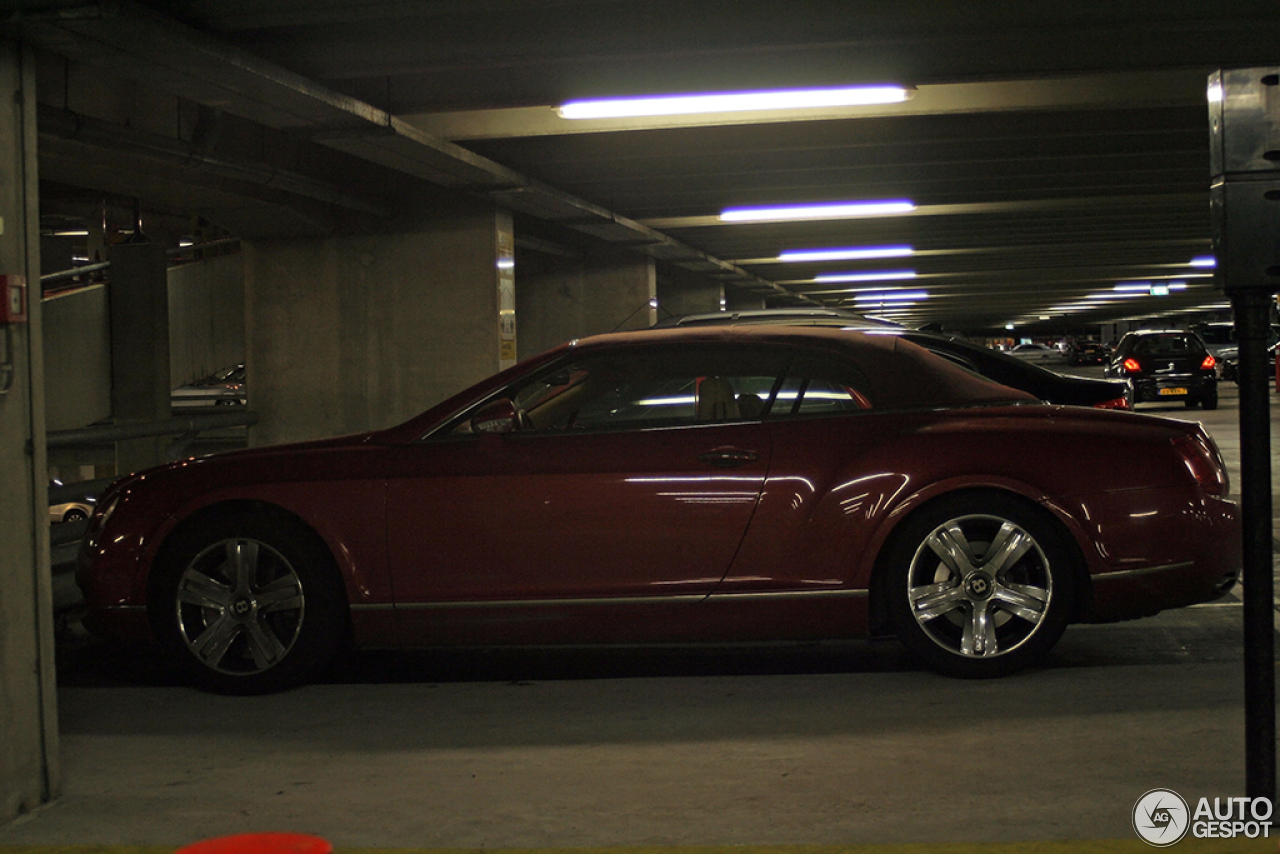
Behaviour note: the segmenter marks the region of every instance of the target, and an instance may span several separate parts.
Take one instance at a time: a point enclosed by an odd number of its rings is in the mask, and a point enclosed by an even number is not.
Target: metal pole
[[[1272,517],[1269,378],[1267,355],[1271,297],[1270,293],[1238,293],[1232,297],[1239,350],[1241,469],[1241,492],[1243,543],[1244,654],[1246,795],[1251,798],[1266,798],[1275,804],[1277,791],[1276,758],[1274,587],[1272,563]]]

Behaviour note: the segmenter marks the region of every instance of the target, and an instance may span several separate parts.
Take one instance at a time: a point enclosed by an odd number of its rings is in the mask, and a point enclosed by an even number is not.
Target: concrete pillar
[[[0,426],[0,658],[0,825],[53,799],[59,790],[51,582],[48,539],[43,376],[39,290],[38,182],[36,162],[36,88],[33,56],[16,44],[0,39],[0,274],[22,276],[36,288],[28,291],[28,322],[0,326]]]
[[[561,270],[529,278],[517,276],[520,285],[516,298],[521,325],[519,353],[523,360],[566,341],[590,335],[626,329],[648,328],[656,321],[657,312],[652,303],[657,297],[656,273],[653,259],[632,252],[602,251],[573,262]]]
[[[675,279],[668,276],[658,278],[657,294],[658,302],[658,316],[662,318],[690,314],[698,314],[721,311],[725,298],[725,285],[713,280],[690,277]]]
[[[509,361],[516,346],[514,280],[508,263],[513,254],[510,214],[479,203],[459,202],[452,211],[392,234],[250,241],[244,247],[248,405],[261,419],[250,431],[250,444],[259,445],[333,436],[393,426],[491,374]]]
[[[159,421],[170,417],[170,361],[167,259],[163,246],[146,242],[114,244],[107,253],[110,261],[108,292],[111,345],[112,413],[119,423]],[[123,474],[154,466],[163,461],[164,438],[147,438],[117,443],[116,452],[117,473]]]
[[[169,385],[171,389],[244,361],[245,345],[245,315],[243,257],[239,251],[173,267],[168,272],[168,294],[170,353]]]
[[[726,287],[725,300],[726,310],[731,311],[761,310],[767,308],[765,296],[754,292],[732,287]]]

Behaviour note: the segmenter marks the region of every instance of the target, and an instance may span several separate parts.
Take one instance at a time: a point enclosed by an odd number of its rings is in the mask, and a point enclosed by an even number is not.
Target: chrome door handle
[[[754,451],[733,447],[722,447],[698,454],[698,459],[702,462],[719,467],[732,467],[759,460],[759,454]]]

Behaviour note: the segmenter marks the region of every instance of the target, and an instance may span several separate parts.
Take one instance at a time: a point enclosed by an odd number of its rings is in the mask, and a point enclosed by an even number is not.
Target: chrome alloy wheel
[[[178,580],[175,603],[178,632],[190,653],[205,666],[220,673],[242,676],[267,671],[287,656],[302,632],[305,612],[304,588],[296,570],[279,551],[256,539],[238,537],[218,541],[196,555],[184,568]]]
[[[910,612],[925,635],[937,646],[966,658],[988,658],[1007,654],[1026,644],[1041,627],[1053,597],[1053,570],[1043,550],[1028,530],[1006,519],[988,515],[964,515],[945,521],[923,539],[916,551],[907,576]]]

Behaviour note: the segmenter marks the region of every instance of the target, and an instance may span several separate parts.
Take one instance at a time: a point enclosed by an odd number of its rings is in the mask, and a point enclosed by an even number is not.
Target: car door
[[[517,429],[502,433],[476,433],[471,413],[465,413],[447,430],[394,452],[388,486],[388,547],[397,607],[411,610],[486,610],[487,619],[502,619],[491,608],[500,607],[515,620],[537,620],[577,602],[623,604],[639,611],[702,599],[725,576],[755,509],[769,464],[769,440],[758,414],[778,375],[779,358],[697,348],[683,352],[607,353],[554,366],[502,393],[519,411]]]

